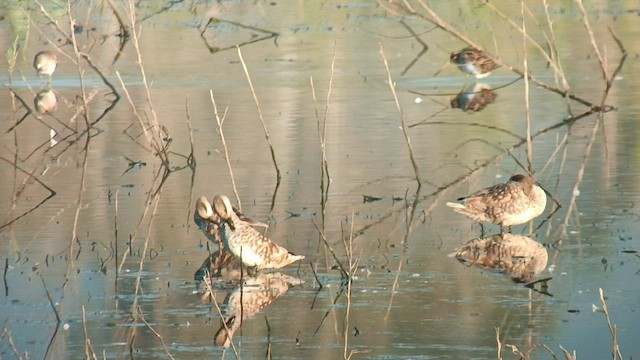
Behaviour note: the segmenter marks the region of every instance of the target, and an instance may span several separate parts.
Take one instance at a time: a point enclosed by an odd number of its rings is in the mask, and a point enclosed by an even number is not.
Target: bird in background
[[[242,261],[245,266],[252,268],[256,271],[262,269],[278,269],[305,258],[303,255],[295,255],[283,247],[278,245],[268,238],[257,231],[248,223],[240,218],[234,210],[228,197],[224,195],[218,195],[213,199],[214,211],[221,220],[220,227],[220,234],[225,246],[225,250],[227,249]]]
[[[504,227],[508,226],[511,233],[511,226],[523,224],[528,222],[542,214],[546,206],[546,195],[543,189],[537,185],[532,177],[525,175],[518,174],[512,176],[508,182],[499,184],[479,190],[468,196],[459,198],[457,202],[449,202],[445,203],[455,211],[466,216],[475,221],[492,223],[500,226],[500,234],[504,234]]]
[[[56,69],[57,65],[57,56],[49,51],[41,51],[35,55],[33,65],[39,77],[47,76],[49,77],[48,82],[51,83],[52,76]]]
[[[483,51],[472,47],[467,47],[459,51],[452,53],[449,60],[456,65],[462,71],[472,75],[479,79],[489,76],[491,72],[499,66],[496,62]]]

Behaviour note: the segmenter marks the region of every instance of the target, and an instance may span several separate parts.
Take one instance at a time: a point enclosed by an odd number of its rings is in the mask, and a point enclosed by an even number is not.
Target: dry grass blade
[[[16,347],[11,334],[9,330],[5,327],[4,326],[2,334],[0,336],[0,340],[4,337],[6,336],[12,350],[16,356],[16,358],[21,360],[25,358],[26,357],[28,360],[28,353],[26,353],[24,358],[19,352]]]
[[[86,359],[92,359],[97,360],[97,357],[95,353],[91,344],[90,337],[89,339],[86,323],[86,314],[85,307],[86,306],[82,305],[82,319],[83,331],[85,343],[85,353]]]
[[[314,221],[312,222],[315,227],[320,234],[325,246],[329,250],[340,269],[342,274],[343,279],[350,279],[350,272],[347,271],[338,258],[335,252],[331,246],[328,242],[324,234]]]
[[[143,322],[147,327],[156,337],[160,341],[164,351],[166,355],[170,358],[175,360],[175,359],[169,351],[169,350],[164,341],[162,337],[146,320],[142,314],[142,311],[139,304],[136,304],[136,306],[137,310],[135,311],[137,315],[136,318],[137,318]]]
[[[384,62],[385,67],[387,75],[387,81],[396,104],[396,108],[399,114],[401,127],[408,150],[410,159],[412,164],[416,180],[418,184],[418,188],[420,188],[421,184],[419,169],[412,149],[411,140],[407,132],[407,128],[405,123],[404,114],[400,105],[395,88],[395,83],[392,79],[388,63],[382,44],[380,44],[380,54]]]
[[[614,360],[618,359],[622,360],[623,358],[619,346],[617,338],[617,329],[615,325],[612,325],[609,314],[608,307],[605,300],[603,289],[599,287],[599,292],[600,300],[602,305],[602,309],[605,315],[607,321],[608,327],[612,337],[612,352]]]
[[[281,174],[276,160],[274,147],[271,142],[270,137],[260,106],[248,69],[244,60],[239,45],[237,49],[240,60],[242,65],[252,93],[254,101],[256,105],[260,121],[261,121],[266,139],[270,148],[273,163],[276,171],[277,181],[279,182],[281,178]]]
[[[205,284],[216,309],[218,316],[219,316],[227,334],[231,334],[231,332],[227,325],[226,321],[224,321],[224,316],[220,307],[214,295],[213,290],[209,281],[205,281]],[[239,355],[235,347],[234,343],[232,339],[230,339],[230,345],[234,354],[236,359],[240,359]],[[241,302],[241,307],[242,305],[242,300]]]
[[[532,151],[531,130],[531,120],[530,97],[529,74],[528,58],[526,38],[526,27],[525,6],[524,0],[522,0],[521,3],[522,27],[523,31],[523,40],[522,44],[524,55],[523,60],[525,92],[524,97],[525,102],[526,122],[527,126],[526,129],[527,151],[527,169],[529,174],[533,174],[532,156],[533,157]]]
[[[496,336],[497,348],[497,358],[498,360],[502,360],[502,345],[500,337],[500,327],[495,327]]]
[[[233,190],[237,200],[238,208],[241,212],[242,208],[241,201],[237,188],[233,171],[231,164],[227,145],[223,130],[223,125],[227,115],[228,107],[225,109],[224,113],[221,118],[218,110],[212,90],[210,90],[210,97],[214,112],[217,124],[217,131],[220,137],[221,141],[223,145],[224,152],[224,156],[227,166],[232,184]]]

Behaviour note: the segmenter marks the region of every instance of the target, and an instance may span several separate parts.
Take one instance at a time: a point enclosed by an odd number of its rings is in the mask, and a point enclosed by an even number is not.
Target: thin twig
[[[387,74],[387,81],[395,101],[397,112],[398,110],[400,121],[401,127],[408,150],[409,155],[413,168],[416,180],[418,184],[418,188],[422,187],[421,186],[420,173],[413,151],[410,138],[407,132],[407,128],[405,123],[404,114],[399,102],[396,92],[395,87],[395,83],[392,78],[386,56],[383,48],[381,43],[380,45],[380,54],[383,60]]]
[[[249,85],[253,96],[254,101],[256,105],[260,121],[261,121],[266,139],[270,148],[272,159],[276,172],[276,176],[278,183],[281,179],[280,170],[277,164],[274,147],[271,142],[269,133],[267,128],[255,90],[251,80],[251,78],[245,62],[243,58],[241,50],[239,46],[237,48],[238,54],[246,76]]]
[[[617,338],[617,329],[615,325],[612,325],[609,314],[608,307],[605,300],[603,289],[599,287],[599,293],[603,311],[605,315],[607,321],[608,327],[612,337],[612,347],[613,347],[612,351],[614,359],[618,359],[622,360],[623,358],[619,346]]]
[[[217,106],[212,90],[210,90],[210,97],[218,127],[217,130],[223,145],[225,162],[226,161],[233,189],[234,194],[235,194],[239,210],[242,211],[242,206],[240,197],[237,188],[233,171],[231,164],[227,145],[223,130],[223,126],[227,113],[229,107],[225,108],[224,114],[220,117]]]

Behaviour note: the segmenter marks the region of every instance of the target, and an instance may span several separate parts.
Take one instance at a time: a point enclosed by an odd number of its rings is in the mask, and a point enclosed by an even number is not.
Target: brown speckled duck
[[[218,245],[218,249],[221,251],[223,243],[220,234],[220,226],[221,220],[219,216],[214,212],[212,207],[205,196],[202,196],[197,199],[194,215],[194,221],[200,229],[211,242]],[[243,221],[252,226],[261,227],[268,227],[268,225],[251,219],[245,216],[236,208],[232,206],[232,211]]]
[[[42,51],[35,55],[33,65],[39,77],[45,76],[49,76],[49,83],[51,80],[51,78],[57,66],[57,56],[49,51]]]
[[[244,264],[257,270],[269,268],[278,269],[295,262],[306,258],[301,255],[295,255],[277,244],[254,229],[247,222],[240,219],[232,207],[229,198],[224,195],[219,195],[214,198],[213,204],[215,212],[221,218],[220,233],[226,249],[242,260]]]
[[[486,222],[500,225],[500,233],[503,234],[503,227],[522,224],[526,223],[542,214],[546,206],[546,195],[543,189],[538,186],[532,177],[518,174],[511,177],[508,182],[482,189],[468,196],[459,198],[457,203],[449,202],[445,204],[453,209],[453,210],[479,222]]]
[[[456,65],[462,71],[475,76],[477,78],[483,78],[489,75],[495,69],[500,66],[495,61],[484,52],[478,49],[475,49],[471,47],[467,47],[457,52],[452,53],[449,60]]]

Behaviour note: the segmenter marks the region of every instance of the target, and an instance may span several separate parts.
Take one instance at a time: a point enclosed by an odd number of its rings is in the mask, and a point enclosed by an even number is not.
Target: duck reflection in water
[[[539,274],[545,269],[548,261],[548,254],[546,249],[543,245],[528,237],[522,235],[506,234],[497,234],[487,238],[479,238],[473,239],[468,242],[461,248],[450,254],[449,257],[455,257],[462,263],[468,266],[474,266],[480,269],[487,270],[492,270],[505,273],[519,283],[529,283]]]
[[[41,114],[53,114],[57,110],[58,104],[58,100],[56,95],[51,89],[46,89],[38,92],[34,98],[34,106],[37,112]]]
[[[221,320],[221,325],[214,337],[214,345],[226,348],[230,346],[235,333],[242,325],[244,321],[253,317],[294,286],[303,284],[302,280],[291,276],[280,273],[262,273],[254,277],[248,278],[232,290],[226,297],[222,306],[223,312],[223,317]]]
[[[497,97],[497,93],[491,89],[489,85],[481,83],[476,83],[472,88],[466,87],[455,97],[450,102],[452,108],[457,108],[467,112],[479,112],[486,108],[486,106],[494,102]]]

